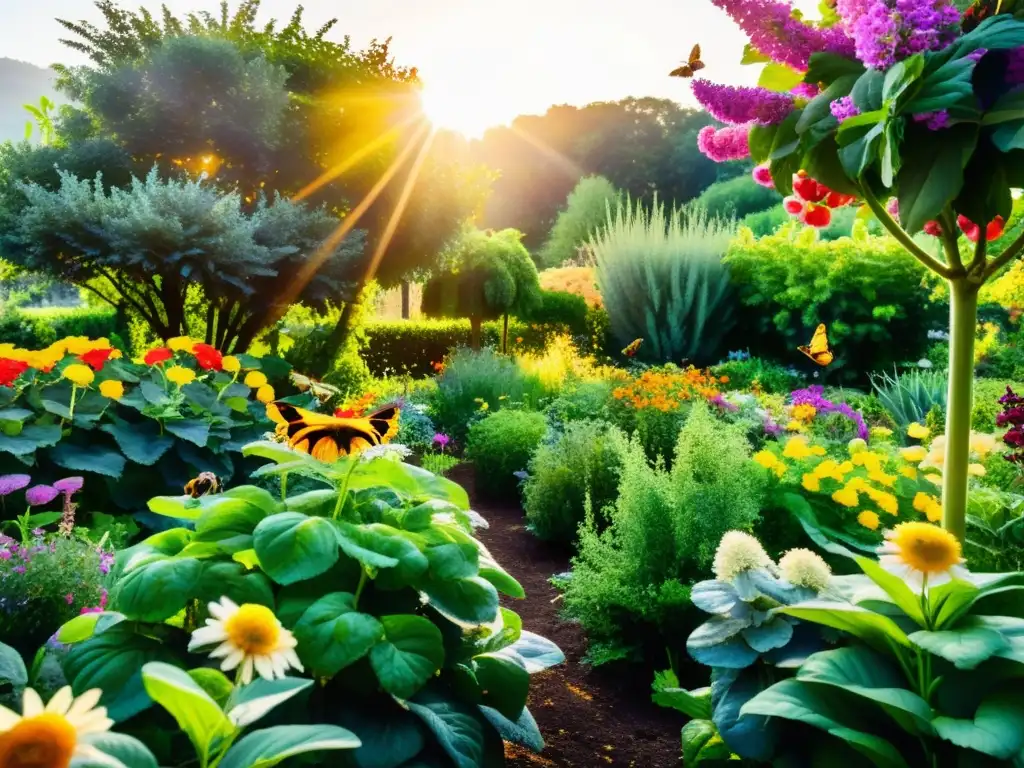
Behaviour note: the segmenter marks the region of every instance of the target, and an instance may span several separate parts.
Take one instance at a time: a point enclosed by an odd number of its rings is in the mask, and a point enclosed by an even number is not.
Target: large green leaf
[[[517,599],[522,599],[526,597],[525,591],[519,582],[513,577],[500,565],[496,561],[483,544],[477,540],[476,543],[479,549],[479,576],[492,584],[501,593]]]
[[[92,443],[86,447],[72,444],[64,440],[52,449],[49,455],[53,462],[62,468],[74,471],[83,471],[92,472],[117,479],[121,476],[127,460],[120,453],[100,444]]]
[[[804,74],[784,65],[769,61],[762,70],[757,86],[781,93],[788,93],[804,80]]]
[[[398,494],[414,499],[432,498],[447,501],[464,510],[469,509],[469,501],[467,493],[460,485],[421,468],[395,461],[383,460],[360,464],[350,477],[349,489],[355,491],[378,487],[386,487]]]
[[[751,154],[751,159],[756,163],[763,163],[768,159],[777,131],[777,126],[768,126],[756,124],[751,127],[749,134],[749,143]]]
[[[991,137],[993,144],[1002,152],[1007,153],[1017,149],[1024,149],[1024,119],[1006,122],[1001,124],[992,132]]]
[[[424,585],[423,590],[432,605],[448,619],[463,626],[477,626],[491,622],[496,618],[498,611],[498,595],[493,585],[483,578],[478,576],[450,581],[429,581]]]
[[[181,611],[195,595],[203,569],[201,561],[191,558],[157,560],[130,570],[119,579],[111,592],[111,606],[133,620],[153,622],[164,621]]]
[[[441,633],[434,624],[425,618],[413,615],[382,616],[380,620],[384,630],[385,640],[374,646],[370,653],[370,663],[384,689],[390,693],[401,698],[410,698],[444,665],[445,653]]]
[[[756,661],[759,654],[750,647],[739,633],[750,626],[750,620],[719,616],[714,616],[691,633],[687,640],[686,647],[688,652],[694,659],[703,664],[718,667],[733,669],[745,668]]]
[[[358,734],[363,746],[349,754],[357,768],[406,768],[423,749],[427,732],[418,718],[401,706],[397,700],[387,698],[378,706],[368,706],[365,701],[356,701],[345,704],[337,704],[332,707],[331,720]]]
[[[917,646],[926,650],[951,662],[959,669],[973,669],[986,660],[1009,649],[1009,643],[1000,632],[994,629],[981,626],[973,626],[946,630],[913,632],[908,639]]]
[[[690,691],[681,688],[676,674],[671,669],[655,673],[655,679],[652,685],[653,690],[652,699],[658,706],[675,709],[690,718],[699,719],[710,719],[712,712],[710,687]]]
[[[309,689],[313,684],[312,680],[301,678],[286,677],[273,680],[258,678],[249,684],[234,690],[225,706],[228,719],[239,728],[245,728],[260,720],[280,704]]]
[[[388,525],[377,523],[363,526],[353,526],[349,524],[339,524],[338,529],[338,539],[343,551],[352,556],[346,546],[354,540],[359,548],[353,551],[373,551],[377,556],[395,560],[394,565],[379,565],[381,569],[376,578],[376,586],[383,589],[398,589],[413,585],[428,570],[428,559],[411,539],[414,534],[407,534]],[[363,563],[372,567],[372,563]]]
[[[69,645],[86,640],[125,620],[125,615],[116,612],[103,611],[91,613],[82,614],[71,619],[61,626],[57,634],[57,639],[60,643]]]
[[[189,738],[204,763],[208,759],[216,742],[230,735],[235,729],[216,702],[183,669],[161,662],[149,662],[142,667],[143,686],[151,698],[171,714]]]
[[[120,449],[130,461],[147,466],[153,466],[174,444],[174,438],[162,434],[156,422],[151,419],[140,423],[130,424],[123,422],[102,425],[101,429],[114,437]]]
[[[811,54],[807,71],[804,80],[809,83],[824,83],[830,85],[841,78],[852,76],[858,77],[865,72],[864,66],[857,60],[827,52],[817,52]]]
[[[375,533],[366,526],[361,526],[343,522],[336,523],[338,544],[343,552],[366,567],[376,569],[397,567],[399,563],[398,557],[383,551],[391,547],[389,537]]]
[[[496,729],[503,740],[523,746],[537,753],[541,752],[544,747],[544,741],[541,733],[529,709],[524,707],[519,717],[514,721],[510,720],[493,708],[480,705],[480,710],[489,723]]]
[[[874,122],[868,125],[851,125],[845,132],[842,125],[838,134],[839,146],[839,159],[848,177],[852,179],[859,179],[867,168],[871,167],[878,159],[880,154],[880,147],[885,131],[886,124],[883,117],[878,122]],[[870,113],[871,117],[877,119],[874,113]],[[869,117],[868,113],[859,117]],[[850,122],[859,118],[851,118]]]
[[[886,71],[883,82],[882,95],[883,103],[898,102],[908,91],[913,92],[915,83],[921,76],[924,70],[925,62],[924,58],[920,53],[898,62]]]
[[[346,667],[361,659],[379,642],[385,638],[384,626],[375,617],[356,611],[353,595],[341,592],[335,592],[323,596],[307,608],[295,626],[294,631],[298,644],[297,651],[304,665],[319,677],[332,677]]]
[[[173,435],[201,447],[206,446],[210,436],[210,425],[207,421],[199,419],[183,419],[181,420],[168,420],[164,425],[166,430]]]
[[[253,534],[256,527],[264,518],[279,511],[281,505],[265,490],[252,486],[242,486],[221,495],[205,497],[202,501],[203,512],[196,520],[196,541],[218,543],[225,552],[230,554],[253,547]]]
[[[220,764],[220,768],[270,768],[293,756],[315,752],[355,749],[361,745],[359,738],[351,732],[338,726],[322,725],[282,725],[254,731],[249,733],[230,749]]]
[[[96,759],[86,758],[73,760],[71,764],[72,768],[140,768],[158,768],[157,760],[146,746],[140,740],[124,734],[109,731],[89,735],[88,744],[107,757],[119,762],[112,766],[108,759]]]
[[[909,114],[931,113],[950,109],[958,114],[960,110],[973,108],[974,97],[971,79],[974,70],[975,62],[967,58],[945,59],[941,56],[926,55],[926,64],[919,88],[915,96],[906,106],[903,111]]]
[[[473,670],[483,692],[481,703],[494,709],[511,720],[517,720],[524,710],[529,689],[529,674],[516,653],[499,652],[492,654],[480,654],[473,658]]]
[[[286,585],[314,577],[326,572],[338,559],[338,541],[331,523],[327,519],[310,517],[292,512],[284,512],[263,519],[254,530],[254,548],[264,571],[279,584]]]
[[[447,580],[461,578],[476,575],[479,568],[479,551],[473,542],[465,544],[455,542],[436,546],[430,547],[425,552],[429,567],[431,578],[442,580]]]
[[[906,582],[881,567],[877,560],[859,556],[854,559],[867,576],[886,593],[901,610],[922,627],[926,625],[925,619],[921,604],[921,597],[910,589]]]
[[[218,601],[222,596],[229,596],[236,604],[251,603],[274,608],[274,597],[271,583],[265,574],[259,571],[249,571],[242,563],[216,560],[205,560],[200,578],[196,584],[194,597],[202,602]]]
[[[513,643],[505,648],[503,652],[514,653],[529,674],[535,674],[562,663],[565,661],[565,656],[556,644],[546,638],[528,631],[520,631],[519,636]]]
[[[468,706],[454,699],[447,699],[430,690],[419,693],[416,699],[405,702],[410,711],[422,720],[432,733],[441,747],[457,768],[479,768],[484,765],[485,743],[484,728],[479,714]]]
[[[972,721],[941,716],[934,719],[933,724],[940,737],[961,747],[971,749],[1004,760],[1010,760],[1024,749],[1024,728],[1020,727],[1024,719],[1024,692],[1019,690],[994,693],[986,698],[979,706]]]
[[[28,681],[28,672],[20,654],[12,647],[0,642],[0,685],[10,685],[17,689],[24,687]]]
[[[887,652],[889,640],[905,647],[912,647],[908,637],[891,618],[853,605],[823,601],[808,601],[778,609],[778,611],[799,619],[829,626],[849,633],[860,638],[877,649]]]
[[[901,224],[911,233],[920,231],[929,220],[935,219],[947,204],[958,196],[964,182],[964,168],[977,142],[978,135],[977,126],[958,125],[941,132],[941,137],[932,132],[917,130],[908,134],[909,140],[903,144],[903,164],[898,177],[898,198]]]
[[[986,112],[982,120],[982,124],[987,126],[1010,122],[1024,121],[1024,92],[1017,90],[1011,90],[1000,97]]]
[[[706,719],[694,719],[685,724],[681,733],[683,764],[689,766],[695,766],[705,761],[714,764],[718,761],[729,761],[731,753],[728,747],[720,737],[714,723]]]

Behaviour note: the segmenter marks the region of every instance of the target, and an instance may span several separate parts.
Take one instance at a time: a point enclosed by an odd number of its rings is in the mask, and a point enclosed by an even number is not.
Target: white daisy
[[[893,530],[885,532],[885,541],[878,551],[880,565],[918,591],[925,587],[932,588],[948,582],[952,579],[964,580],[969,575],[963,564],[961,545],[956,537],[944,529],[926,522],[916,521],[898,524]]]
[[[260,677],[270,680],[284,677],[289,667],[302,672],[303,668],[295,652],[296,641],[292,633],[284,628],[271,610],[262,605],[252,604],[237,605],[225,596],[220,601],[210,603],[208,607],[211,617],[206,620],[206,626],[193,631],[188,650],[219,644],[208,656],[223,659],[220,670],[229,671],[240,667],[240,681],[245,685],[252,681],[254,668]]]
[[[102,763],[110,761],[105,755],[87,742],[88,736],[109,730],[113,723],[107,716],[106,708],[96,706],[102,695],[100,689],[91,689],[75,699],[70,686],[65,686],[56,693],[45,706],[39,694],[31,688],[25,688],[21,716],[0,705],[0,766],[15,768],[23,766],[68,766],[75,757]]]

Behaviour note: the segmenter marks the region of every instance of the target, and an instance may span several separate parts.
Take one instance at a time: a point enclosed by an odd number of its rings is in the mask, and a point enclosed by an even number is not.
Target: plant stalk
[[[963,541],[966,531],[966,511],[968,488],[968,470],[970,447],[971,415],[973,405],[974,349],[977,322],[978,292],[979,286],[962,277],[950,281],[950,344],[945,456],[942,499],[944,527]]]

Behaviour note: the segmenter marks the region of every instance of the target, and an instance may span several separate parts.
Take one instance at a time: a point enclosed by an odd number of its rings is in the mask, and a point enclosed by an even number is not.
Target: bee
[[[200,473],[197,477],[189,481],[184,488],[184,493],[194,498],[199,498],[208,495],[218,493],[222,488],[222,481],[212,472],[205,471]]]
[[[705,64],[701,59],[701,46],[698,44],[693,47],[688,58],[688,62],[670,72],[670,76],[675,77],[692,78],[696,72],[705,68]]]

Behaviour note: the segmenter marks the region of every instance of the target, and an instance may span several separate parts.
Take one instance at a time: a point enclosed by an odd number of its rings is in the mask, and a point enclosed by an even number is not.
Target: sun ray
[[[586,171],[579,165],[542,141],[512,124],[510,128],[514,134],[528,143],[544,155],[550,159],[570,177],[575,180],[588,175]]]

